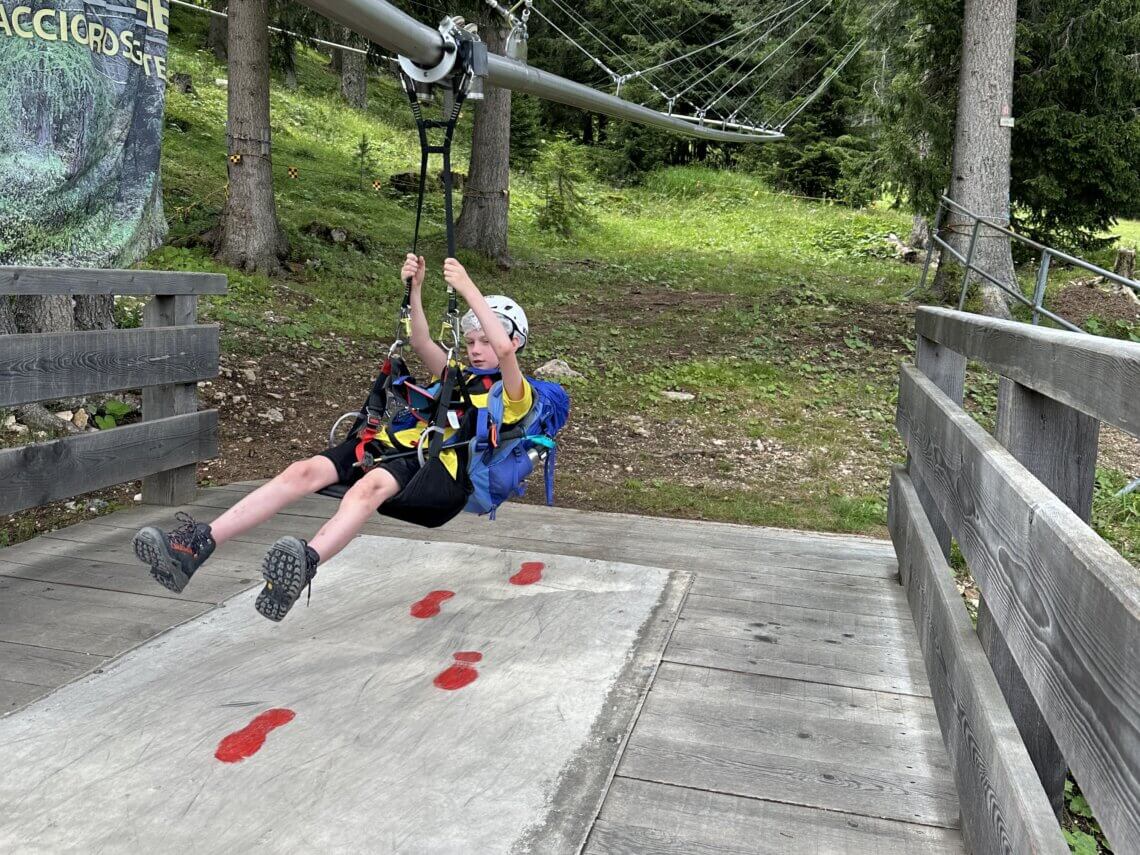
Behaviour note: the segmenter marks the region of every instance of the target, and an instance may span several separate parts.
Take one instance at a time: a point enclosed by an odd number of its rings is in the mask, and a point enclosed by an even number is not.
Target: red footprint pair
[[[228,735],[221,740],[215,752],[215,758],[224,763],[234,763],[246,759],[256,753],[264,744],[269,732],[295,719],[295,711],[283,708],[274,708],[259,714],[245,727]],[[472,683],[479,675],[473,664],[482,660],[482,653],[473,651],[461,651],[454,654],[454,663],[434,678],[433,683],[438,688],[451,691],[459,689]],[[441,590],[431,592],[425,597],[411,606],[410,613],[413,618],[426,619],[438,615],[441,610],[441,603],[455,596],[454,592]],[[509,578],[510,583],[516,585],[530,585],[540,580],[544,564],[540,562],[524,562],[518,572]]]
[[[410,613],[412,617],[423,619],[433,617],[439,614],[441,610],[441,603],[455,596],[454,592],[446,590],[433,591],[410,607]],[[540,562],[523,562],[520,570],[508,579],[512,585],[528,585],[540,581],[544,564]]]
[[[439,674],[432,683],[437,687],[446,690],[456,690],[470,684],[477,678],[479,672],[472,666],[483,658],[480,652],[461,651],[454,654],[455,663]],[[411,606],[410,613],[412,617],[424,619],[440,614],[442,602],[455,596],[453,591],[440,590],[431,592],[425,597]],[[516,585],[528,585],[540,581],[544,564],[540,562],[524,562],[519,571],[509,578],[510,583]]]

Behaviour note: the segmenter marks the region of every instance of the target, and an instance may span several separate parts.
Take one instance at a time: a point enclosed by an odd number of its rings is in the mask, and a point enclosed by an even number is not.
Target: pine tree
[[[1116,218],[1140,214],[1140,67],[1135,59],[1140,51],[1140,5],[1133,0],[1055,0],[1022,4],[1019,31],[1018,69],[1014,98],[1018,125],[1013,137],[1013,193],[1018,221],[1031,236],[1078,250],[1095,244]]]
[[[1079,249],[1092,246],[1115,217],[1137,215],[1140,175],[1134,165],[1140,161],[1140,67],[1134,59],[1140,51],[1140,9],[1133,0],[1057,0],[1019,3],[1016,59],[1012,105],[1017,125],[1012,134],[1011,202],[1014,226],[1041,241]],[[957,113],[956,90],[961,52],[962,0],[915,0],[886,18],[876,32],[875,44],[880,56],[880,78],[867,91],[877,120],[875,153],[867,172],[883,177],[885,188],[923,214],[932,215],[950,180],[951,135]]]
[[[483,100],[476,102],[468,177],[464,189],[462,211],[456,225],[456,237],[459,246],[475,250],[505,266],[509,265],[508,239],[511,90],[485,85]],[[476,13],[480,36],[487,44],[489,52],[502,54],[508,33],[500,16],[484,8]]]
[[[269,106],[269,0],[232,0],[229,4],[228,48],[229,66],[228,99],[228,168],[229,190],[222,216],[217,252],[219,259],[232,266],[248,271],[275,273],[280,269],[280,260],[288,251],[287,241],[278,223],[273,187]]]

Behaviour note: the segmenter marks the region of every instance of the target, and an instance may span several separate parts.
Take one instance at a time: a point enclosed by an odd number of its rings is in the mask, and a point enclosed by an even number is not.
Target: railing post
[[[1034,294],[1032,322],[1035,325],[1039,324],[1040,318],[1039,310],[1042,308],[1050,270],[1051,252],[1046,248],[1042,253]]]
[[[966,361],[964,356],[920,334],[917,338],[916,353],[916,367],[959,406],[963,403]],[[927,487],[911,465],[908,453],[908,470],[920,501],[933,529],[944,557],[950,557],[952,533],[938,509]]]
[[[970,277],[980,228],[982,224],[982,219],[975,218],[968,250],[963,277],[963,282],[958,305],[958,310],[961,311],[964,309],[970,282]]]
[[[1086,522],[1090,520],[1100,421],[1003,377],[999,389],[996,437],[1032,474]],[[1059,817],[1063,806],[1067,764],[983,599],[979,602],[978,633],[1008,706],[1054,810]]]
[[[918,288],[922,291],[926,285],[935,249],[937,245],[936,237],[940,229],[945,208],[940,200],[934,221],[929,231],[928,250]]]
[[[144,478],[142,492],[143,502],[166,505],[181,505],[193,500],[196,492],[196,464],[191,464]],[[145,387],[142,391],[142,414],[144,421],[196,412],[198,405],[196,383]],[[197,296],[153,296],[144,309],[144,326],[151,327],[193,325],[197,317]]]

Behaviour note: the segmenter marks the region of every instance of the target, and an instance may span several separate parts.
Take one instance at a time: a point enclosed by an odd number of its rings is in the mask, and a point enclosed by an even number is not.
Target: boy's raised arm
[[[480,324],[499,360],[499,367],[505,392],[510,399],[517,401],[522,399],[525,391],[525,380],[518,364],[515,345],[459,261],[453,258],[447,258],[444,263],[444,279],[468,304],[479,320]]]
[[[401,271],[401,281],[405,282],[410,278],[412,283],[410,307],[412,332],[411,343],[414,350],[427,369],[436,377],[441,377],[446,365],[446,354],[442,349],[431,337],[430,328],[422,304],[422,287],[426,270],[426,263],[423,257],[408,253]]]

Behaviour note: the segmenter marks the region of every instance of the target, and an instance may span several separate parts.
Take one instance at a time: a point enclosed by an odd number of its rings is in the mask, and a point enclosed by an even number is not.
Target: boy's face
[[[485,333],[481,328],[467,333],[465,337],[468,364],[472,367],[483,370],[496,369],[499,365],[499,359]],[[519,343],[518,339],[511,339],[516,351]]]

